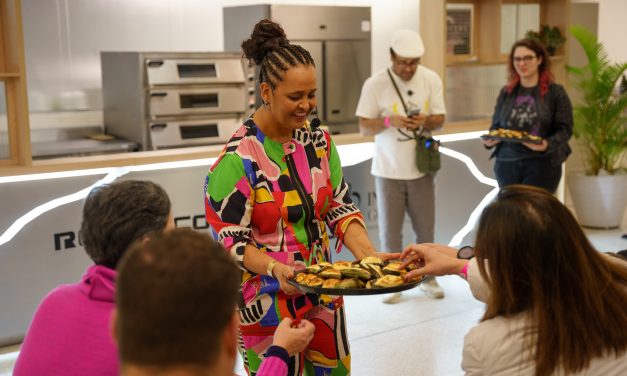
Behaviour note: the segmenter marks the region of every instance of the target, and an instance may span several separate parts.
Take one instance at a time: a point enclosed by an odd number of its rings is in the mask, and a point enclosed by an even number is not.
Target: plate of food
[[[529,134],[528,132],[509,129],[499,128],[488,131],[490,133],[479,136],[483,139],[487,139],[500,140],[510,142],[515,142],[520,143],[527,142],[531,143],[538,144],[542,143],[542,138],[538,136]]]
[[[383,294],[402,291],[417,287],[423,279],[405,281],[404,277],[414,266],[410,266],[406,269],[400,269],[401,261],[384,261],[377,257],[367,257],[359,261],[340,261],[333,263],[324,262],[312,265],[303,270],[296,272],[293,278],[287,281],[303,292],[310,293],[332,295],[368,295]]]

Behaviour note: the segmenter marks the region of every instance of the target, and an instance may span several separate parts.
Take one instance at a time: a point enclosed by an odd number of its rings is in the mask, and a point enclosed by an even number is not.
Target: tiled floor
[[[380,296],[346,297],[347,320],[352,356],[352,374],[360,376],[417,375],[458,375],[462,373],[460,366],[464,334],[478,322],[483,312],[483,304],[474,300],[468,289],[466,282],[455,276],[438,278],[447,295],[443,300],[430,300],[417,288],[404,293],[402,301],[394,305],[381,304]],[[585,230],[595,246],[601,251],[615,251],[627,248],[627,240],[620,238],[624,231],[618,230]],[[0,348],[0,376],[10,375],[15,358],[16,346],[8,348]],[[238,364],[235,371],[241,375],[245,374]]]

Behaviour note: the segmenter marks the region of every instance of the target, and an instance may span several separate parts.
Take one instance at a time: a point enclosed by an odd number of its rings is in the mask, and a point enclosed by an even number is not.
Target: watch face
[[[474,257],[474,248],[470,246],[464,246],[458,250],[457,257],[457,258],[462,259],[468,259],[468,260]]]

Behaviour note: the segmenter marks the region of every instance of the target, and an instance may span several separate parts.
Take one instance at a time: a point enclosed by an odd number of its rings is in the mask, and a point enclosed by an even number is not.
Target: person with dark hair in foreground
[[[348,186],[343,177],[341,162],[336,147],[328,133],[319,126],[319,120],[306,121],[317,105],[317,85],[314,62],[309,52],[299,45],[290,44],[281,26],[267,19],[256,24],[250,38],[242,43],[243,55],[258,66],[260,93],[264,103],[233,135],[208,173],[205,186],[205,214],[216,239],[220,241],[241,269],[241,351],[247,373],[254,375],[260,363],[260,357],[272,342],[272,334],[283,318],[308,319],[316,326],[315,338],[304,352],[290,358],[289,374],[332,374],[338,376],[350,374],[350,356],[342,296],[304,294],[288,283],[295,270],[314,264],[331,261],[330,231],[337,239],[338,248],[344,243],[357,260],[378,254],[368,237],[363,216],[350,197]],[[398,257],[397,253],[380,257]]]
[[[24,339],[13,374],[19,376],[36,375],[91,375],[117,375],[119,370],[117,354],[110,332],[110,317],[115,305],[116,271],[118,262],[132,243],[174,227],[170,201],[165,191],[158,185],[149,181],[128,180],[95,187],[85,200],[79,237],[85,251],[94,263],[89,267],[79,283],[59,286],[48,294],[39,305]]]
[[[468,249],[458,250],[439,244],[423,244],[408,246],[403,253],[406,263],[417,261],[421,268],[408,273],[407,278],[425,275],[459,274],[467,280],[474,296],[487,304],[483,319],[465,336],[462,366],[467,375],[517,374],[522,375],[584,374],[589,375],[627,375],[627,261],[601,253],[592,246],[569,210],[547,190],[530,186],[512,185],[502,189],[494,202],[487,207],[481,215],[474,251],[475,257],[468,260],[455,257]]]
[[[239,315],[236,309],[240,281],[238,268],[223,247],[209,236],[189,229],[177,229],[135,245],[121,261],[118,275],[117,306],[113,321],[114,336],[118,342],[122,376],[159,375],[192,375],[231,376],[237,354]],[[287,318],[282,321],[274,335],[273,344],[264,354],[264,359],[256,376],[276,376],[287,375],[287,359],[305,348],[313,336],[314,325],[303,319],[299,324]]]

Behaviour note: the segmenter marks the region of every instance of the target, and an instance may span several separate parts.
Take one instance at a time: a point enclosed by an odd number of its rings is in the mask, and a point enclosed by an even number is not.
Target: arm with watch
[[[418,268],[408,273],[406,278],[421,277],[427,275],[437,276],[448,275],[460,275],[465,278],[465,274],[468,268],[469,258],[464,259],[458,258],[458,253],[460,256],[470,253],[471,247],[464,247],[460,250],[444,245],[432,243],[410,244],[401,254],[401,258],[404,259],[404,266],[412,262],[417,264]]]
[[[270,276],[277,279],[281,288],[286,294],[290,295],[303,294],[297,288],[289,284],[287,280],[293,277],[294,273],[294,269],[290,266],[277,261],[267,254],[261,251],[252,244],[248,244],[245,249],[243,262],[246,269],[257,274]]]
[[[418,264],[419,268],[408,273],[406,278],[409,279],[426,275],[438,276],[449,275],[458,275],[467,281],[474,297],[479,301],[486,302],[489,294],[489,288],[479,272],[477,262],[474,256],[474,249],[468,245],[459,249],[439,244],[431,243],[409,245],[402,253],[401,257],[406,265],[413,262]]]

